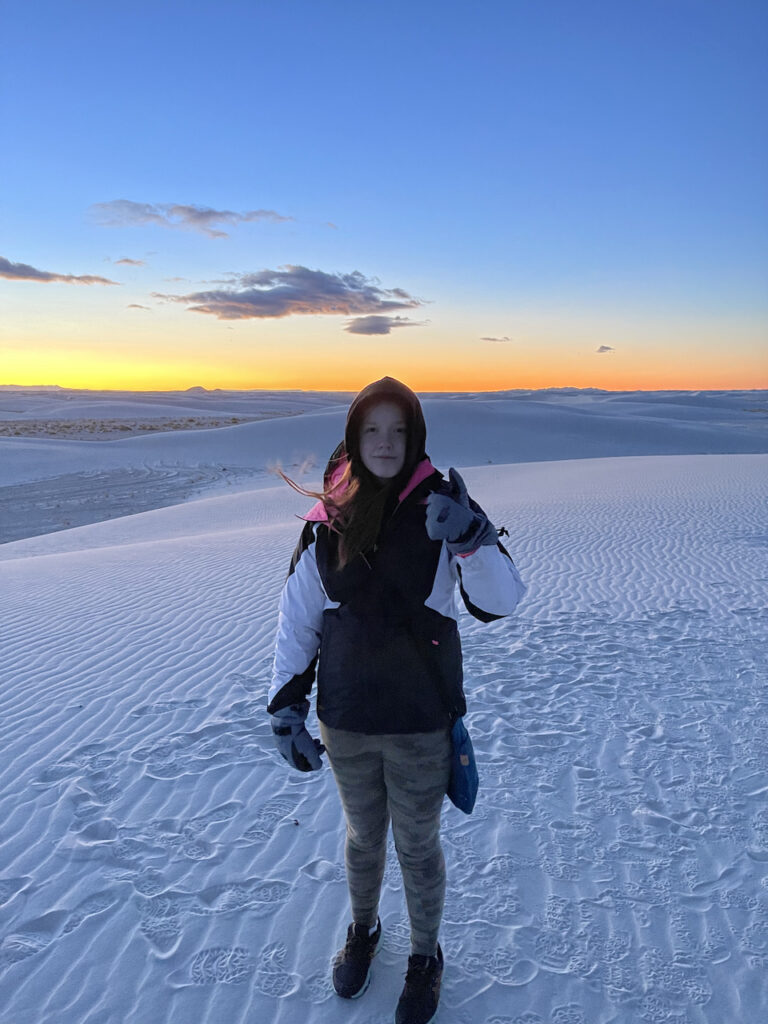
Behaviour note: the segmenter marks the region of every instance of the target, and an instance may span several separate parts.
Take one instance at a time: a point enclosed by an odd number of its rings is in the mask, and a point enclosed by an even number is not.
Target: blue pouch
[[[450,779],[447,790],[447,794],[452,803],[466,814],[471,814],[474,807],[479,786],[479,779],[472,742],[462,718],[458,718],[451,730],[451,742],[452,746]]]

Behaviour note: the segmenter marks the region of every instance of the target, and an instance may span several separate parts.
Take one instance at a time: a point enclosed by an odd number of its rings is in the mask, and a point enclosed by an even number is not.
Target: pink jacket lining
[[[419,463],[403,491],[398,496],[399,501],[403,501],[420,483],[435,472],[434,468],[429,459],[426,458]],[[298,517],[310,522],[329,522],[328,512],[323,502],[319,500],[312,508],[307,515]],[[346,462],[342,462],[331,474],[329,482],[331,486],[340,479],[346,467]],[[475,553],[475,550],[458,555],[463,559]],[[425,498],[422,503],[427,503]]]
[[[419,463],[403,491],[398,496],[399,501],[403,501],[420,483],[435,472],[434,468],[429,459],[426,458]],[[310,522],[328,522],[329,518],[327,510],[323,502],[319,500],[305,516],[298,517]],[[332,473],[329,482],[331,486],[340,479],[346,467],[346,462],[342,462]]]

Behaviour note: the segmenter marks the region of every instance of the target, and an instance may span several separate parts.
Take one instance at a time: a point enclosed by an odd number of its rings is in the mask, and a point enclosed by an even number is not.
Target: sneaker
[[[438,943],[437,956],[410,955],[405,983],[396,1011],[395,1024],[430,1024],[437,1012],[443,968],[443,953]]]
[[[380,919],[378,920],[376,930],[373,934],[369,934],[369,927],[354,924],[349,925],[345,947],[337,953],[333,963],[333,985],[336,993],[343,998],[354,999],[363,995],[370,983],[371,971],[371,963],[377,951],[382,932]]]

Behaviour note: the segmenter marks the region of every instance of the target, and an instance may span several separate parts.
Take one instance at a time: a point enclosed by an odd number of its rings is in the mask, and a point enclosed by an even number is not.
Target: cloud
[[[146,261],[142,260],[138,260],[127,258],[123,258],[114,262],[116,263],[116,265],[142,266],[146,266]]]
[[[501,343],[508,343],[513,341],[512,337],[505,336],[503,337],[483,337],[479,340],[490,342]]]
[[[421,326],[426,326],[427,321],[415,321],[405,317],[393,317],[377,315],[364,316],[349,321],[344,329],[349,333],[364,335],[388,335],[393,328]]]
[[[197,231],[211,238],[228,237],[228,233],[220,229],[219,225],[235,225],[246,222],[265,221],[276,223],[290,221],[294,218],[278,214],[274,211],[261,209],[243,212],[213,209],[192,204],[150,204],[121,199],[109,202],[93,204],[90,209],[99,224],[110,227],[132,226],[146,224],[153,224],[168,228]]]
[[[606,345],[602,345],[596,349],[597,354],[602,354],[616,351],[614,348]]]
[[[131,303],[125,308],[130,309],[134,309],[145,310],[150,311],[150,307],[135,303]]]
[[[13,263],[4,258],[0,257],[0,277],[15,280],[24,280],[42,282],[60,282],[90,285],[94,284],[111,285],[117,285],[120,283],[105,278],[93,275],[81,275],[61,274],[43,271],[28,265],[20,263]]]
[[[348,274],[330,273],[289,264],[277,270],[266,269],[256,273],[239,275],[236,287],[177,295],[154,294],[155,298],[189,305],[190,311],[212,315],[224,320],[278,318],[295,315],[342,315],[351,316],[388,313],[403,309],[419,307],[422,303],[402,289],[382,289],[376,279],[369,279],[356,270]]]

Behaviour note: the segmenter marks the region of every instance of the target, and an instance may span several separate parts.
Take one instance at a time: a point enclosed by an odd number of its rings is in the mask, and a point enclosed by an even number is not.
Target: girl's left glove
[[[426,530],[431,540],[445,540],[449,551],[457,555],[471,552],[484,545],[495,545],[498,540],[497,532],[484,512],[471,509],[466,486],[461,476],[454,468],[450,468],[448,490],[444,492],[432,492],[427,499],[426,512]]]
[[[277,748],[285,760],[293,767],[302,772],[307,772],[322,769],[322,761],[320,755],[326,750],[320,740],[311,737],[304,725],[309,709],[309,701],[279,709],[270,718]]]

